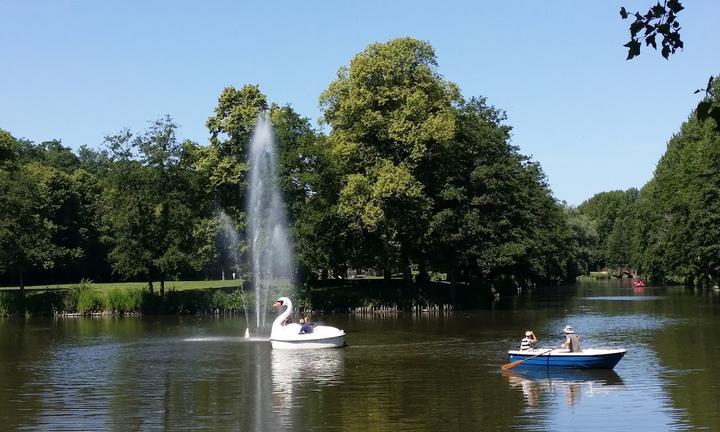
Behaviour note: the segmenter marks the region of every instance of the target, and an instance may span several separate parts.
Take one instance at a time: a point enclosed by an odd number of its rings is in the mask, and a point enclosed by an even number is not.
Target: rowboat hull
[[[528,359],[517,367],[545,367],[560,368],[583,369],[612,369],[622,358],[627,351],[624,349],[588,349],[579,353],[575,353],[564,350],[554,350],[546,354],[547,349],[540,349],[521,351],[512,350],[508,352],[510,362]]]

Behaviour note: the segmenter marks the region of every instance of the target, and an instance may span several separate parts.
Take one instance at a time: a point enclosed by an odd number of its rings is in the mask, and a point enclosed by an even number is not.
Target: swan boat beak
[[[277,301],[273,304],[274,309],[275,308],[278,308],[282,306],[283,304],[283,302],[279,300]]]

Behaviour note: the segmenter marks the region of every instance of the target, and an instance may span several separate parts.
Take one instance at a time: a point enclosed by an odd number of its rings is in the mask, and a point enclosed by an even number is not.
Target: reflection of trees
[[[717,335],[720,328],[719,304],[704,304],[704,299],[685,297],[680,301],[674,301],[673,314],[687,319],[672,326],[668,326],[660,333],[655,334],[652,341],[663,366],[668,369],[663,373],[666,387],[675,407],[686,411],[688,419],[694,427],[720,431],[720,413],[718,409],[720,389],[720,346]]]
[[[207,428],[211,430],[233,430],[256,431],[274,430],[271,396],[269,361],[270,348],[268,343],[243,343],[240,338],[233,338],[204,341],[200,338],[194,341],[166,340],[156,346],[150,341],[135,348],[129,346],[121,355],[121,360],[112,372],[114,376],[111,406],[111,420],[113,429],[125,429],[126,425],[136,422],[140,428],[149,427],[162,427],[168,430],[175,430],[179,428]]]
[[[4,430],[13,430],[23,426],[32,425],[41,409],[42,401],[42,379],[37,379],[42,372],[37,365],[47,361],[50,354],[56,338],[56,334],[51,326],[49,331],[38,332],[37,323],[31,325],[29,321],[24,319],[0,319],[0,385],[0,419],[0,424]]]

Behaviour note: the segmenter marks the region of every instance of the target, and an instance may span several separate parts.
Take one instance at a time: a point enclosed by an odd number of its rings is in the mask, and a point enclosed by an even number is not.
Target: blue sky
[[[224,87],[256,82],[272,101],[287,103],[314,122],[319,118],[318,97],[341,67],[370,43],[409,36],[430,42],[436,49],[441,75],[458,84],[465,96],[486,96],[490,103],[507,111],[515,145],[541,163],[556,198],[577,205],[597,192],[641,186],[649,179],[670,138],[700,99],[691,92],[706,83],[708,76],[720,73],[719,1],[687,1],[679,17],[686,49],[665,61],[657,52],[645,50],[638,60],[625,61],[629,22],[620,21],[619,8],[646,11],[652,0],[511,2],[443,1],[307,1],[303,2],[177,1],[0,1],[0,127],[15,135],[39,142],[57,137],[74,149],[84,144],[99,148],[104,136],[128,127],[142,132],[148,121],[169,113],[181,126],[178,136],[206,144],[208,135],[204,125]]]

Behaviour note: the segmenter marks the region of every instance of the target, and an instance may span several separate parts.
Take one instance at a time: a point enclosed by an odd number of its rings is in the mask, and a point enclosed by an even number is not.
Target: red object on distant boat
[[[633,280],[632,282],[632,286],[635,288],[645,287],[645,283],[643,280],[637,279],[639,280]]]

